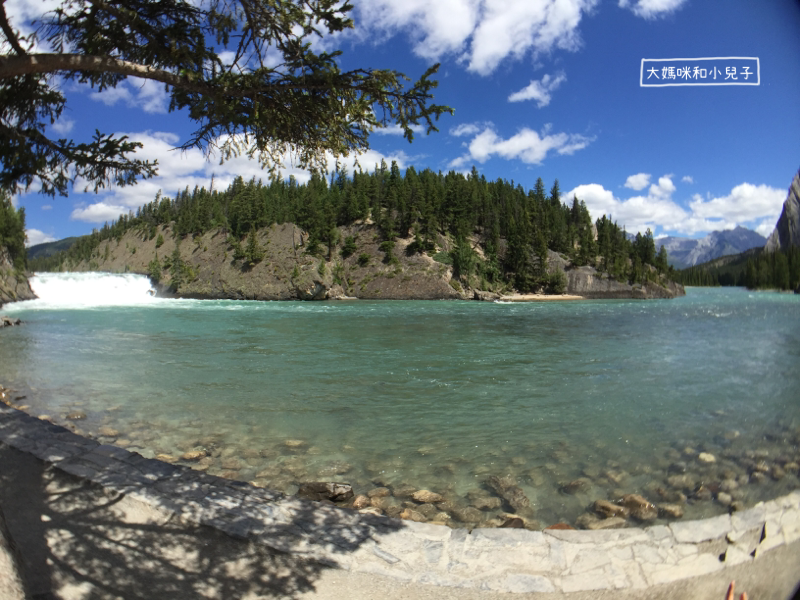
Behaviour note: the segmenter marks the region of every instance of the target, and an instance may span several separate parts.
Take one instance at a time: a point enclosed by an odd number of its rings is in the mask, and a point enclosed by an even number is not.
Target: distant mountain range
[[[27,256],[28,260],[41,257],[48,257],[60,251],[69,249],[79,238],[77,237],[69,237],[64,239],[52,242],[47,242],[31,246],[27,248]]]
[[[669,263],[677,269],[681,269],[709,261],[722,256],[735,255],[755,247],[763,247],[768,239],[753,231],[743,227],[737,227],[733,230],[715,231],[700,239],[694,239],[678,237],[670,237],[660,238],[655,240],[657,251],[662,245],[667,249]]]

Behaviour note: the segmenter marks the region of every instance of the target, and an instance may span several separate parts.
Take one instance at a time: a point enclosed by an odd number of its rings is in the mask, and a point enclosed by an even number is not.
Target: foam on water
[[[38,299],[11,304],[8,308],[19,310],[82,309],[104,307],[141,306],[158,302],[150,281],[146,276],[134,274],[91,273],[37,273],[30,280],[31,287]]]

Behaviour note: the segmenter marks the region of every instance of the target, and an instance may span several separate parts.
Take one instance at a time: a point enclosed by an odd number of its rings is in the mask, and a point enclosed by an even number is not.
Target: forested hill
[[[597,279],[616,280],[629,287],[665,283],[670,272],[665,251],[657,255],[652,235],[638,235],[630,242],[622,229],[604,216],[593,223],[585,204],[575,197],[563,203],[557,180],[547,192],[541,179],[528,191],[506,180],[488,181],[473,168],[471,174],[417,171],[411,166],[403,174],[394,162],[389,168],[384,162],[372,172],[337,172],[327,179],[315,174],[307,184],[273,178],[270,182],[235,180],[226,190],[186,189],[173,198],[158,197],[138,210],[76,241],[68,251],[30,262],[33,270],[63,270],[100,267],[116,252],[106,242],[136,235],[143,242],[153,241],[148,269],[152,275],[167,278],[180,293],[180,285],[198,273],[176,270],[172,255],[165,256],[164,235],[171,236],[179,248],[181,240],[192,240],[196,246],[202,238],[212,236],[217,243],[221,234],[226,246],[223,260],[243,273],[253,271],[265,260],[269,231],[283,224],[297,225],[303,234],[289,243],[296,257],[297,246],[302,243],[302,256],[316,258],[319,272],[338,270],[346,292],[354,292],[340,273],[353,263],[379,260],[387,271],[400,275],[410,257],[427,258],[447,267],[451,289],[465,289],[563,292],[569,284],[569,272],[580,267],[595,267]],[[368,240],[380,253],[372,257],[361,248]],[[179,263],[187,260],[179,249],[174,257]]]
[[[800,247],[792,246],[785,250],[766,251],[762,248],[753,248],[740,254],[723,257],[676,272],[676,279],[684,285],[695,286],[739,286],[756,289],[796,290],[800,294]]]

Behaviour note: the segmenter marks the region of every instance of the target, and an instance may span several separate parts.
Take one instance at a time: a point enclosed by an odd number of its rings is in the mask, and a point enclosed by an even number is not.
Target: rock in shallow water
[[[637,494],[629,494],[622,497],[622,504],[630,510],[631,517],[640,521],[648,521],[655,520],[658,515],[658,511],[656,507],[642,496]]]
[[[349,484],[326,482],[313,482],[302,484],[296,494],[301,497],[316,501],[327,500],[334,502],[342,502],[354,497],[353,489]]]
[[[488,477],[487,483],[501,498],[505,499],[514,510],[519,512],[530,508],[530,501],[512,477],[507,477],[501,478],[496,476]]]
[[[596,500],[593,505],[592,508],[595,512],[604,518],[621,517],[625,518],[630,515],[630,510],[626,507],[617,505],[605,500]]]
[[[659,504],[657,507],[659,516],[663,518],[671,518],[675,519],[682,518],[684,513],[683,509],[680,505],[676,504]]]
[[[416,492],[411,495],[412,499],[417,502],[422,503],[436,503],[441,502],[445,499],[442,495],[424,489]]]
[[[353,508],[358,510],[366,508],[372,505],[371,504],[370,500],[367,496],[363,495],[359,495],[354,497],[353,504]]]
[[[716,456],[706,452],[702,452],[697,455],[697,459],[701,462],[706,463],[716,463]]]

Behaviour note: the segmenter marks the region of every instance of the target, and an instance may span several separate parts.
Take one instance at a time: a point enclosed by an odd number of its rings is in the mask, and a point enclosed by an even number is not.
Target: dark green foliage
[[[149,263],[148,268],[148,274],[151,279],[157,283],[161,281],[162,271],[161,264],[156,253],[155,258]]]
[[[248,236],[248,240],[244,258],[249,265],[252,266],[262,261],[265,255],[264,249],[259,245],[257,237],[258,237],[257,232],[254,225],[252,225],[251,230]]]
[[[155,248],[159,248],[164,244],[164,240],[163,235],[159,233],[157,239],[156,238]]]
[[[357,249],[356,241],[354,236],[347,236],[341,251],[342,258],[347,258],[355,253]]]
[[[463,237],[456,240],[456,244],[454,248],[450,253],[451,260],[453,267],[453,273],[454,277],[461,278],[466,282],[474,271],[476,264],[476,257],[475,253],[467,240]]]
[[[357,261],[359,266],[361,267],[365,267],[369,264],[370,260],[370,255],[366,253],[361,253],[363,254],[360,254]]]
[[[15,209],[6,193],[0,193],[0,248],[4,248],[8,251],[12,263],[15,269],[20,272],[25,271],[27,264],[27,255],[25,247],[26,236],[25,231],[25,213],[24,208]]]

